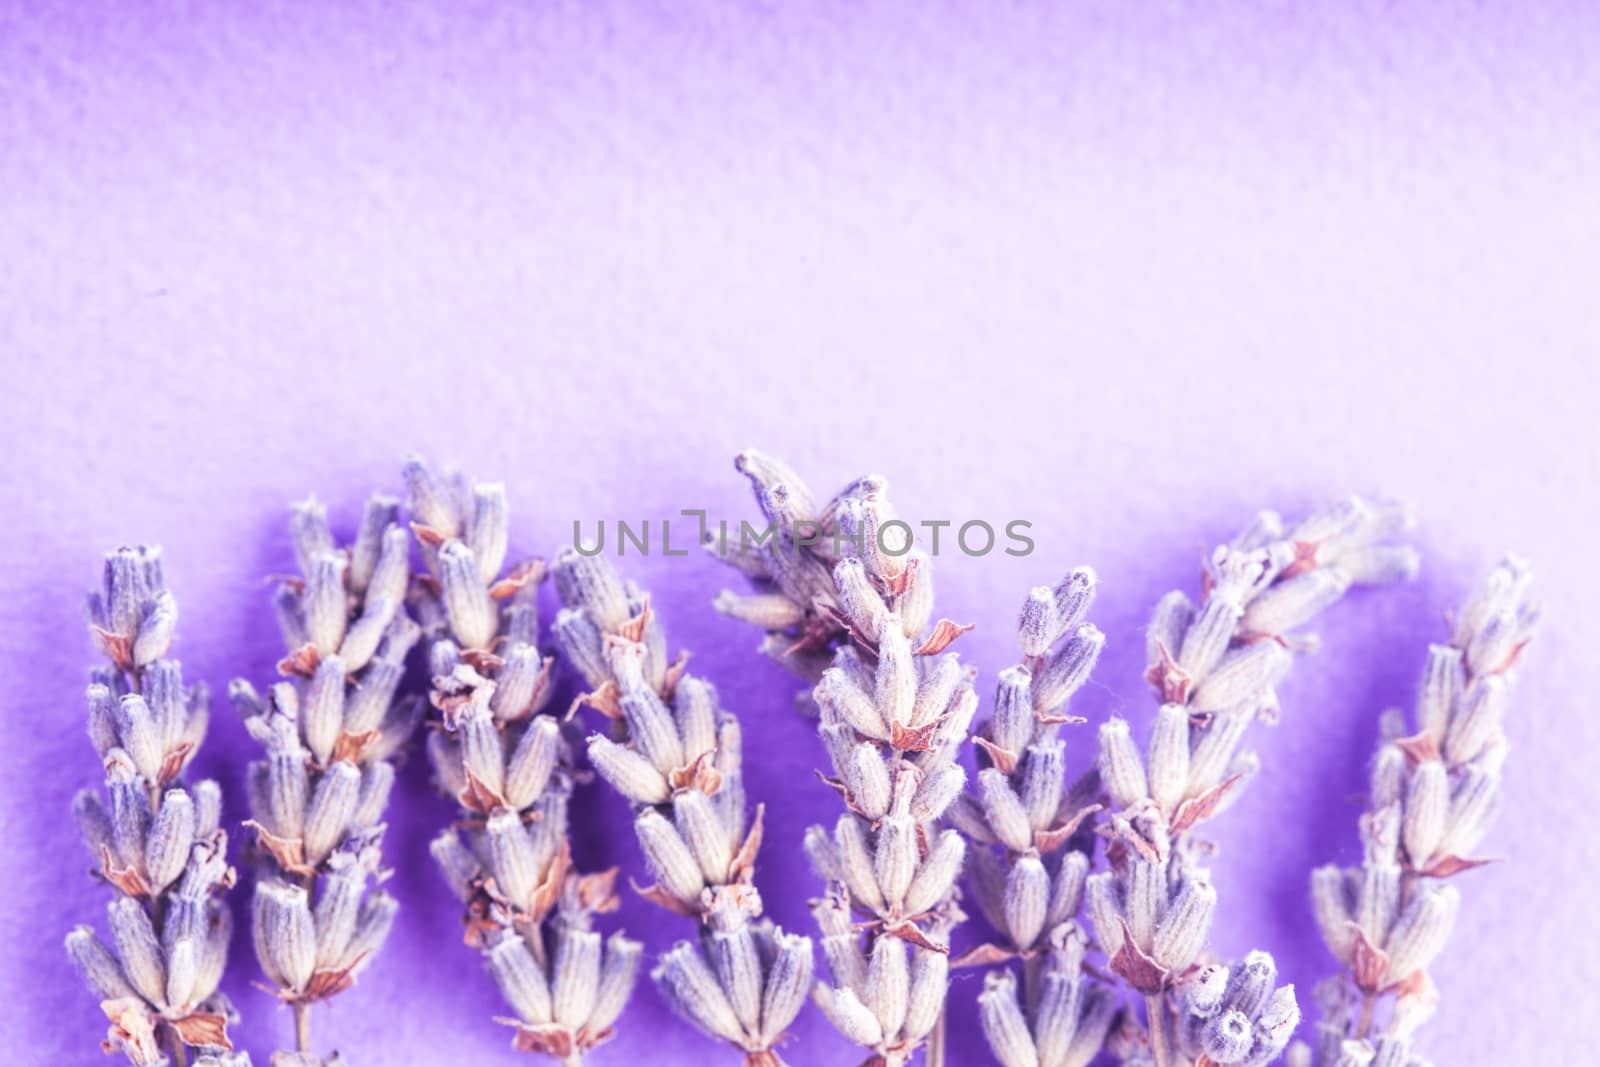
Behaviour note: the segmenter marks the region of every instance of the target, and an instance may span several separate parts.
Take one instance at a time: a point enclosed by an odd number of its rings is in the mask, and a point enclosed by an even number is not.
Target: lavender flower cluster
[[[1001,1067],[1084,1067],[1103,1054],[1140,1067],[1422,1067],[1414,1036],[1439,999],[1427,971],[1450,938],[1461,896],[1450,880],[1483,862],[1472,857],[1498,806],[1508,691],[1537,622],[1524,563],[1496,568],[1428,656],[1413,730],[1397,710],[1384,714],[1359,867],[1314,872],[1311,913],[1342,971],[1319,987],[1311,1042],[1290,1046],[1302,1009],[1264,950],[1228,963],[1212,953],[1215,851],[1195,830],[1235,805],[1262,762],[1243,745],[1251,723],[1274,720],[1295,654],[1316,644],[1301,628],[1355,587],[1405,580],[1418,568],[1402,508],[1350,498],[1288,527],[1268,511],[1207,559],[1199,602],[1175,591],[1158,602],[1145,641],[1156,705],[1142,750],[1130,721],[1108,720],[1072,769],[1073,698],[1088,682],[1107,638],[1089,619],[1099,580],[1088,566],[1027,592],[1017,618],[1017,660],[999,671],[988,710],[957,642],[969,628],[936,614],[931,555],[881,536],[899,523],[885,478],[866,475],[822,500],[783,462],[751,450],[737,459],[773,536],[717,553],[753,583],[751,592],[722,592],[714,607],[763,630],[761,650],[807,681],[797,703],[818,723],[820,777],[839,799],[836,813],[802,839],[821,885],[811,904],[818,942],[767,920],[757,877],[765,809],[747,801],[740,719],[672,648],[653,598],[600,556],[575,549],[513,562],[505,487],[408,462],[403,497],[372,496],[351,543],[340,546],[315,500],[291,511],[298,576],[280,581],[273,600],[286,648],[270,687],[235,680],[228,693],[263,756],[246,767],[253,944],[264,987],[293,1010],[294,1040],[271,1056],[274,1067],[334,1067],[342,1056],[314,1049],[311,1007],[347,990],[376,959],[398,916],[382,848],[396,759],[421,733],[446,824],[430,851],[459,903],[464,944],[479,956],[507,1006],[512,1047],[577,1067],[621,1026],[644,954],[642,943],[603,925],[619,904],[616,869],[582,872],[574,865],[570,813],[592,776],[629,803],[638,851],[655,882],[634,891],[684,921],[686,933],[651,966],[656,989],[682,1018],[754,1067],[813,1061],[784,1043],[808,1001],[876,1067],[946,1063],[946,1014],[956,972],[981,967],[978,1018]],[[89,734],[105,769],[105,797],[86,789],[73,804],[98,877],[112,889],[107,944],[87,925],[68,934],[67,949],[109,1021],[105,1045],[141,1067],[247,1066],[227,1032],[237,1013],[220,991],[232,923],[223,895],[233,884],[218,784],[184,779],[208,723],[209,697],[167,657],[178,619],[156,550],[114,551],[89,606],[91,635],[107,660],[88,688]],[[970,900],[991,933],[952,953]],[[562,607],[543,631],[537,596],[550,576]],[[579,696],[555,709],[563,668],[577,680]]]

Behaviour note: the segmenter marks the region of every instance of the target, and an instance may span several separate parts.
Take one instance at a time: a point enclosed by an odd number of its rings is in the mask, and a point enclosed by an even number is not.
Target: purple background
[[[104,549],[130,539],[163,543],[184,615],[179,653],[195,678],[267,680],[279,648],[263,577],[292,566],[282,505],[315,490],[347,531],[367,490],[393,487],[409,450],[510,483],[517,550],[549,554],[580,518],[753,513],[730,456],[753,443],[788,457],[825,493],[869,467],[890,477],[909,517],[1033,521],[1033,557],[939,560],[942,613],[980,625],[962,644],[988,684],[1013,655],[1009,626],[1024,590],[1086,560],[1103,575],[1095,617],[1112,642],[1080,711],[1148,719],[1139,627],[1161,591],[1195,584],[1201,552],[1265,504],[1294,513],[1350,489],[1405,496],[1418,506],[1425,575],[1409,588],[1354,597],[1322,627],[1327,646],[1285,685],[1283,725],[1256,735],[1266,773],[1218,827],[1219,951],[1269,947],[1304,990],[1331,965],[1306,921],[1303,881],[1315,862],[1353,859],[1356,803],[1380,708],[1408,700],[1425,644],[1475,577],[1509,547],[1540,565],[1549,623],[1518,692],[1505,817],[1484,850],[1510,861],[1467,875],[1460,933],[1435,970],[1445,1001],[1424,1042],[1440,1063],[1550,1062],[1600,1037],[1586,999],[1598,975],[1592,818],[1600,802],[1600,669],[1592,653],[1600,211],[1600,19],[1584,4],[1136,5],[817,5],[806,15],[769,5],[469,4],[275,6],[249,14],[174,5],[0,5],[0,441],[9,553],[0,578],[0,675],[5,683],[3,983],[17,1062],[98,1063],[99,1014],[62,959],[64,930],[103,913],[66,813],[71,792],[96,778],[79,696],[90,652],[78,608]],[[424,852],[447,809],[428,795],[419,760],[408,770],[389,839],[403,924],[359,986],[316,1015],[317,1040],[367,1064],[514,1062],[490,982],[458,940],[457,915]],[[796,683],[750,653],[756,636],[708,608],[727,576],[709,560],[649,558],[628,565],[652,586],[673,638],[746,719],[752,795],[771,809],[760,882],[778,920],[809,930],[799,835],[835,801],[809,774],[820,746],[788,709]],[[729,1062],[642,988],[603,1064]],[[236,1035],[263,1063],[290,1023],[248,984],[255,966],[241,941],[230,986],[246,1016]],[[638,867],[619,804],[593,790],[579,805],[587,861]],[[223,777],[237,819],[245,733],[221,705],[199,769]],[[809,1008],[790,1048],[798,1064],[854,1063]],[[975,976],[954,991],[957,1064],[988,1062],[974,1027]],[[686,927],[631,898],[614,919],[660,948]],[[1069,751],[1090,759],[1090,727]]]

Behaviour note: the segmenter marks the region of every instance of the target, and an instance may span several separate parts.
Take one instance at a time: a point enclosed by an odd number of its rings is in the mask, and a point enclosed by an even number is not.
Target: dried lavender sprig
[[[203,683],[186,689],[178,661],[166,658],[176,632],[177,603],[165,586],[159,548],[121,548],[106,557],[102,590],[89,593],[87,611],[91,635],[110,663],[93,669],[87,695],[90,737],[104,765],[109,805],[92,789],[79,792],[72,806],[99,876],[117,892],[107,911],[113,945],[102,944],[90,926],[78,926],[65,938],[68,955],[97,995],[110,1023],[104,1049],[123,1052],[136,1067],[182,1067],[192,1048],[204,1063],[248,1067],[248,1054],[232,1052],[226,1026],[238,1016],[218,986],[225,967],[232,919],[222,896],[235,880],[226,858],[227,835],[221,827],[221,789],[212,779],[187,786],[182,777],[203,738],[209,716],[209,692]]]
[[[948,933],[961,919],[956,886],[968,846],[961,832],[935,826],[965,785],[965,772],[956,761],[978,705],[971,674],[947,648],[966,628],[934,616],[929,557],[909,545],[899,554],[877,534],[895,519],[884,478],[859,478],[818,510],[810,490],[782,463],[751,450],[735,464],[752,482],[760,506],[777,531],[762,553],[760,568],[744,567],[771,588],[752,599],[723,594],[718,606],[768,630],[763,649],[817,682],[811,694],[820,715],[819,728],[845,808],[831,833],[817,825],[806,832],[806,848],[828,894],[813,904],[833,980],[818,985],[816,999],[837,1030],[890,1067],[906,1063],[931,1036],[930,1062],[943,1056],[938,1031],[949,986]],[[774,596],[793,606],[793,612],[758,612],[754,606],[778,604]],[[852,911],[866,921],[851,925]]]
[[[1182,592],[1169,593],[1158,605],[1148,631],[1148,677],[1162,700],[1146,755],[1140,756],[1125,720],[1113,718],[1100,729],[1099,781],[1116,808],[1105,822],[1112,869],[1087,880],[1095,935],[1116,973],[1146,997],[1151,1056],[1159,1067],[1187,1058],[1171,997],[1176,983],[1204,949],[1217,899],[1208,874],[1196,861],[1188,831],[1233,803],[1260,763],[1239,747],[1251,720],[1276,715],[1276,687],[1292,664],[1292,648],[1309,644],[1296,630],[1356,584],[1390,582],[1410,577],[1417,569],[1415,551],[1383,540],[1408,525],[1403,509],[1351,498],[1315,514],[1287,532],[1274,512],[1264,512],[1237,539],[1213,552],[1206,573],[1206,595],[1197,609]],[[1255,1035],[1238,1062],[1257,1062],[1278,1055],[1293,1029]]]
[[[1099,1053],[1115,1013],[1115,1000],[1104,986],[1090,980],[1081,968],[1086,940],[1076,922],[1091,861],[1092,841],[1079,827],[1099,809],[1093,777],[1075,782],[1067,778],[1061,725],[1081,721],[1065,713],[1071,697],[1086,681],[1104,644],[1104,634],[1084,620],[1097,587],[1094,570],[1081,566],[1056,585],[1033,588],[1023,606],[1017,627],[1023,662],[1001,672],[993,712],[975,739],[987,758],[975,793],[965,793],[950,809],[951,820],[975,842],[972,885],[978,904],[1004,941],[982,945],[952,963],[952,967],[1023,959],[1021,997],[1009,968],[989,971],[979,1003],[991,1049],[1003,1064],[1037,1064],[1046,1067],[1083,1067]]]
[[[407,657],[420,632],[403,607],[409,576],[409,535],[398,522],[398,501],[376,494],[368,501],[354,543],[338,548],[321,504],[312,499],[291,508],[291,529],[301,577],[281,581],[273,599],[288,653],[278,666],[286,680],[272,685],[264,697],[244,678],[231,682],[229,695],[251,736],[266,749],[264,758],[250,763],[247,776],[260,870],[253,905],[253,940],[258,961],[279,998],[294,1009],[296,1051],[301,1061],[312,1061],[309,1006],[344,991],[373,960],[392,926],[398,904],[373,884],[388,876],[381,859],[384,814],[396,772],[389,759],[409,740],[421,713],[420,699],[396,697]]]
[[[643,947],[617,932],[604,941],[592,927],[592,915],[616,908],[615,869],[585,876],[572,869],[568,809],[574,783],[572,745],[558,717],[544,712],[551,696],[553,659],[540,652],[537,591],[546,574],[543,560],[531,559],[505,569],[509,530],[505,489],[501,484],[471,483],[455,472],[440,477],[414,459],[404,468],[410,508],[429,571],[412,597],[427,638],[433,705],[438,712],[427,742],[436,785],[457,804],[457,823],[436,837],[430,850],[465,907],[465,941],[479,951],[515,1017],[496,1020],[515,1028],[513,1047],[579,1065],[588,1051],[610,1039],[633,986]]]
[[[1297,1045],[1294,1063],[1321,1067],[1410,1067],[1424,1063],[1412,1050],[1413,1032],[1433,1014],[1438,995],[1426,970],[1448,941],[1458,909],[1459,893],[1444,881],[1483,862],[1468,858],[1489,829],[1496,811],[1507,744],[1503,729],[1509,691],[1523,651],[1535,632],[1539,611],[1528,595],[1533,573],[1525,563],[1509,558],[1490,573],[1456,618],[1449,642],[1430,646],[1417,698],[1415,732],[1408,733],[1400,709],[1386,711],[1372,774],[1370,809],[1360,820],[1364,862],[1358,868],[1321,867],[1312,876],[1312,908],[1326,944],[1346,971],[1319,986],[1318,999],[1324,1011],[1312,1046]],[[1391,995],[1389,1018],[1380,1025],[1375,1010]]]
[[[786,933],[765,919],[753,875],[762,834],[762,807],[747,825],[739,721],[721,706],[713,685],[684,671],[684,658],[668,663],[666,635],[646,593],[621,578],[609,562],[568,548],[558,555],[552,571],[564,606],[553,627],[566,658],[580,669],[592,691],[580,700],[612,720],[612,736],[596,733],[588,741],[589,759],[602,778],[635,806],[635,833],[657,883],[640,892],[649,900],[697,922],[697,938],[678,942],[662,956],[651,975],[673,1008],[702,1031],[743,1051],[746,1067],[782,1067],[777,1047],[804,1003],[812,981],[813,957],[811,940]]]

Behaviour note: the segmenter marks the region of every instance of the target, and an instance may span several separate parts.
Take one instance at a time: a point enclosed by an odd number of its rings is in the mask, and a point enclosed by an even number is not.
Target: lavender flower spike
[[[262,864],[252,912],[256,957],[279,998],[294,1009],[296,1052],[274,1060],[304,1065],[328,1064],[311,1051],[310,1006],[346,990],[373,960],[395,919],[396,901],[371,885],[387,876],[381,857],[384,812],[396,772],[389,760],[411,736],[422,710],[419,699],[395,699],[407,657],[420,632],[403,608],[409,576],[409,538],[392,497],[374,496],[368,502],[354,543],[337,548],[322,505],[311,499],[292,508],[291,528],[301,576],[279,584],[274,601],[288,653],[278,665],[283,679],[262,695],[245,679],[234,680],[228,692],[248,731],[266,752],[248,768],[252,820]]]
[[[1188,831],[1232,804],[1259,765],[1255,755],[1239,748],[1250,721],[1277,714],[1276,687],[1293,663],[1292,648],[1309,645],[1296,630],[1356,584],[1400,580],[1416,572],[1415,552],[1383,540],[1408,525],[1402,509],[1351,498],[1316,514],[1286,532],[1275,514],[1266,511],[1238,538],[1214,551],[1206,572],[1205,597],[1197,608],[1179,591],[1161,599],[1148,630],[1148,677],[1161,699],[1147,752],[1141,756],[1126,722],[1114,718],[1100,729],[1099,779],[1114,808],[1104,823],[1113,870],[1088,878],[1089,906],[1097,940],[1110,959],[1111,969],[1146,998],[1149,1053],[1157,1067],[1193,1060],[1197,1048],[1216,1063],[1265,1063],[1281,1051],[1293,1030],[1278,1019],[1298,1015],[1289,992],[1269,1034],[1258,1026],[1249,1040],[1227,1036],[1241,1021],[1219,1022],[1215,1043],[1203,1047],[1186,1034],[1181,985],[1205,945],[1217,899]]]
[[[564,654],[581,671],[592,690],[579,700],[611,721],[611,736],[595,733],[588,741],[590,759],[600,776],[634,805],[636,836],[657,882],[641,894],[670,911],[696,921],[696,939],[681,941],[661,957],[651,976],[678,1013],[704,1032],[741,1050],[746,1067],[782,1067],[777,1047],[806,1000],[812,983],[813,953],[811,940],[786,933],[765,919],[753,875],[762,835],[762,808],[747,820],[738,718],[721,707],[714,686],[684,671],[684,657],[669,663],[665,633],[648,596],[601,558],[584,556],[569,548],[557,556],[552,570],[564,606],[553,627]]]
[[[568,835],[568,808],[575,781],[572,738],[548,709],[554,660],[540,651],[537,591],[546,574],[542,560],[531,559],[506,568],[508,521],[504,486],[469,482],[455,474],[440,477],[415,460],[405,467],[410,509],[430,574],[418,582],[412,600],[426,635],[436,729],[429,732],[428,747],[436,784],[457,806],[456,824],[435,838],[430,851],[464,906],[465,942],[478,950],[514,1016],[495,1020],[515,1028],[513,1047],[579,1065],[588,1051],[609,1040],[633,987],[642,952],[640,944],[617,933],[604,940],[593,928],[593,915],[615,909],[615,869],[587,876],[574,872]]]
[[[178,606],[164,585],[159,548],[121,548],[107,556],[103,589],[88,595],[90,633],[110,664],[93,669],[87,695],[90,737],[105,767],[108,804],[93,789],[79,792],[72,806],[99,876],[117,892],[108,908],[109,946],[86,924],[66,935],[66,952],[99,999],[110,1023],[104,1049],[123,1052],[136,1067],[182,1067],[193,1050],[201,1063],[222,1067],[249,1067],[249,1055],[233,1051],[226,1027],[238,1017],[218,986],[225,967],[232,920],[222,896],[235,880],[226,860],[227,834],[220,828],[221,790],[214,780],[185,785],[184,774],[205,734],[210,696],[204,684],[185,688],[179,663],[166,657],[175,634]]]
[[[765,596],[780,595],[794,606],[796,622],[768,632],[764,648],[815,681],[811,696],[820,715],[819,732],[835,774],[827,780],[839,793],[846,809],[830,831],[818,825],[807,832],[805,847],[827,887],[824,899],[813,904],[832,978],[818,987],[816,1000],[835,1028],[889,1067],[903,1065],[928,1041],[930,1063],[942,1057],[941,1024],[948,987],[948,933],[963,917],[955,903],[968,845],[960,832],[936,827],[966,782],[957,758],[979,704],[970,673],[947,648],[967,628],[933,616],[931,569],[926,554],[879,535],[894,518],[882,477],[860,478],[819,509],[810,493],[786,467],[757,452],[746,452],[736,463],[755,485],[757,500],[777,531],[758,561],[742,568],[762,582]],[[742,602],[725,593],[720,606],[734,614],[743,614]],[[1027,835],[1026,815],[1013,812],[1018,834]],[[852,926],[852,911],[867,921]]]
[[[1510,558],[1494,569],[1458,614],[1448,643],[1430,646],[1418,694],[1414,730],[1408,732],[1402,711],[1391,709],[1381,719],[1382,738],[1372,769],[1371,809],[1360,818],[1364,857],[1360,868],[1320,867],[1312,876],[1312,909],[1327,945],[1345,971],[1318,986],[1318,999],[1324,1011],[1311,1047],[1297,1044],[1292,1061],[1298,1067],[1371,1064],[1381,1067],[1413,1067],[1423,1062],[1412,1050],[1413,1033],[1432,1015],[1438,994],[1426,970],[1450,939],[1460,894],[1447,880],[1484,862],[1470,857],[1493,822],[1507,745],[1502,726],[1510,687],[1538,620],[1538,609],[1527,596],[1533,575],[1526,563]],[[1391,998],[1385,1020],[1378,1009]]]
[[[1092,842],[1086,823],[1097,810],[1093,778],[1068,781],[1060,726],[1084,721],[1066,714],[1067,702],[1088,678],[1104,643],[1104,634],[1084,621],[1096,589],[1094,570],[1081,566],[1056,585],[1035,587],[1024,602],[1017,627],[1023,662],[1000,672],[993,713],[974,739],[984,753],[976,792],[963,795],[950,810],[952,822],[977,843],[972,858],[974,896],[1003,942],[979,946],[951,964],[956,967],[1023,959],[1021,997],[1009,969],[989,972],[979,1006],[992,1049],[1001,1061],[1080,1067],[1092,1060],[1103,1044],[1116,1008],[1109,989],[1084,977],[1081,965],[1086,938],[1076,923],[1091,862]]]

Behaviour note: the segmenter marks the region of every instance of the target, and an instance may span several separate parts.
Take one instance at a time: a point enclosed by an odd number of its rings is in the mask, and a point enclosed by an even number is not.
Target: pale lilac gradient
[[[1550,621],[1518,695],[1505,817],[1486,850],[1509,861],[1465,876],[1462,931],[1435,971],[1445,1002],[1424,1043],[1440,1064],[1559,1062],[1600,1035],[1586,1007],[1598,970],[1592,819],[1600,801],[1594,611],[1600,249],[1600,25],[1586,4],[1137,5],[855,4],[474,4],[291,4],[251,14],[177,5],[0,5],[0,425],[8,559],[0,573],[0,660],[5,678],[3,980],[12,1063],[98,1063],[99,1013],[63,962],[61,935],[102,908],[66,816],[70,793],[96,776],[79,697],[89,653],[77,606],[104,549],[127,539],[162,542],[184,614],[180,651],[189,671],[219,687],[237,672],[265,681],[279,652],[263,577],[291,566],[281,505],[314,489],[344,525],[412,449],[510,483],[518,549],[548,554],[580,518],[751,511],[729,458],[749,443],[789,456],[826,491],[867,467],[886,474],[914,518],[1031,519],[1040,547],[1030,559],[941,559],[943,613],[980,624],[963,646],[987,680],[1013,656],[1009,627],[1024,589],[1082,561],[1099,567],[1108,653],[1079,710],[1148,720],[1139,626],[1161,591],[1195,583],[1200,553],[1265,503],[1294,512],[1352,488],[1414,501],[1426,571],[1416,584],[1341,605],[1285,690],[1283,724],[1259,735],[1266,773],[1218,829],[1219,951],[1271,948],[1304,991],[1331,966],[1305,919],[1304,876],[1317,861],[1355,858],[1354,821],[1378,711],[1408,700],[1422,650],[1462,591],[1507,547],[1538,562]],[[424,845],[448,816],[412,763],[389,836],[404,921],[380,962],[316,1021],[320,1040],[363,1064],[514,1063],[491,984],[467,950]],[[819,746],[789,710],[796,683],[752,654],[753,635],[708,609],[726,576],[707,560],[633,560],[680,645],[746,720],[752,798],[770,806],[761,884],[778,920],[808,930],[799,833],[836,802],[810,775]],[[605,1064],[731,1063],[642,987]],[[620,805],[594,790],[579,804],[583,861],[639,867]],[[249,985],[254,965],[242,940],[229,987],[246,1013],[237,1035],[263,1065],[290,1022]],[[238,818],[244,732],[221,706],[200,769],[223,777]],[[854,1063],[810,1009],[789,1046],[795,1065]],[[954,991],[954,1065],[989,1063],[975,1029],[975,976]],[[631,896],[615,919],[660,948],[683,929]],[[1068,750],[1090,759],[1090,726]]]

